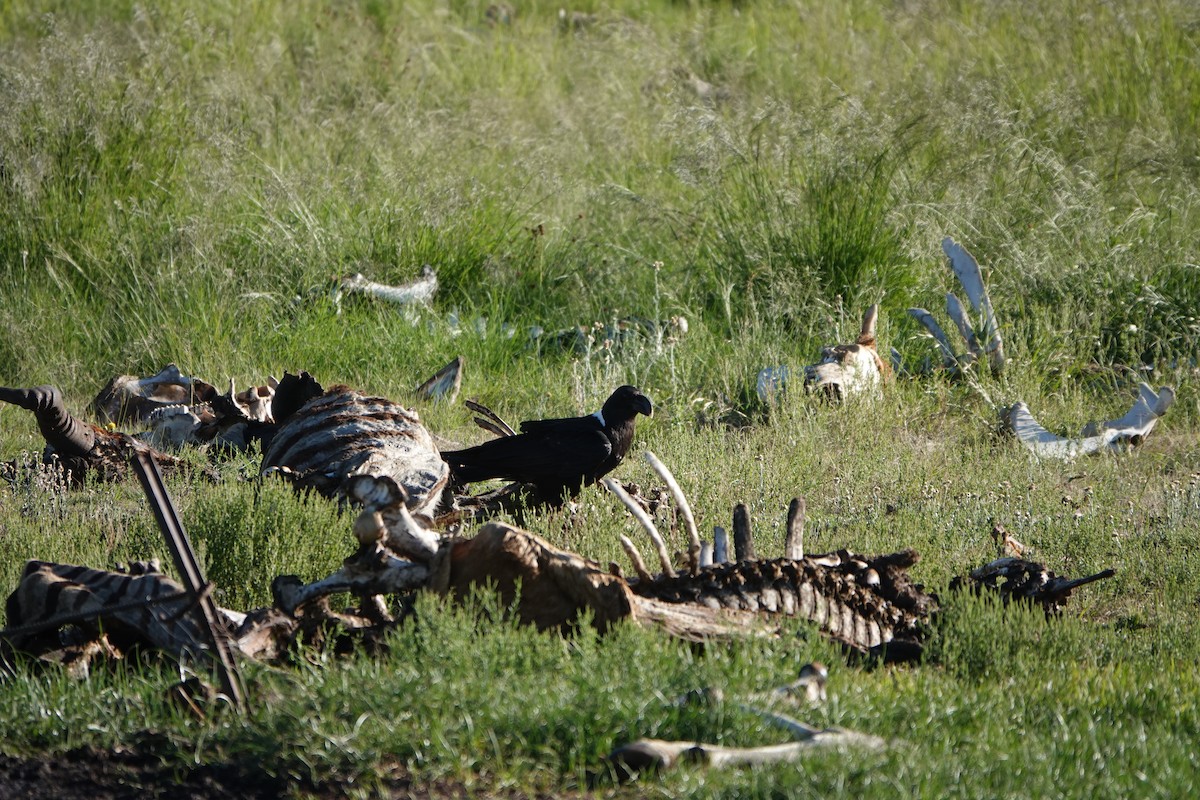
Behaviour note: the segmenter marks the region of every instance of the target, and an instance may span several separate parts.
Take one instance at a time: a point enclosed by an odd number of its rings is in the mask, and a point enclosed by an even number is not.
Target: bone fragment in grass
[[[1017,402],[1005,413],[1004,422],[1017,439],[1039,458],[1068,461],[1082,455],[1087,455],[1108,449],[1116,450],[1139,445],[1154,428],[1158,420],[1174,402],[1174,391],[1169,387],[1162,387],[1157,394],[1143,382],[1139,387],[1139,396],[1127,413],[1118,419],[1086,427],[1082,438],[1072,439],[1058,436],[1044,428],[1033,416],[1025,403]]]
[[[291,615],[301,606],[318,598],[340,592],[347,592],[362,596],[399,593],[422,587],[428,583],[430,572],[429,567],[397,558],[377,547],[365,547],[350,558],[342,568],[325,578],[309,584],[300,584],[298,580],[289,580],[290,576],[282,576],[274,581],[271,587],[275,605]]]
[[[806,506],[804,498],[798,497],[792,500],[789,506],[787,521],[787,530],[784,557],[793,560],[798,560],[804,558],[804,544],[803,540],[806,517]]]
[[[713,557],[713,548],[711,544],[707,542],[702,542],[699,559],[699,565],[701,569],[712,567],[714,562]]]
[[[685,495],[672,473],[657,457],[652,451],[646,451],[645,458],[647,462],[651,467],[667,485],[674,499],[678,511],[684,521],[689,539],[689,564],[692,574],[697,574],[700,566],[701,543],[696,523],[692,511]]]
[[[655,546],[663,573],[669,577],[674,577],[676,573],[670,561],[665,542],[647,513],[626,491],[619,482],[610,477],[602,479],[601,483],[623,503],[643,528]]]

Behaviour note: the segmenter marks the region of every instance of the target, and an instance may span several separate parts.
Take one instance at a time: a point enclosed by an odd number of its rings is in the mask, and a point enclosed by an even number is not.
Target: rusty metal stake
[[[157,463],[145,451],[137,451],[132,462],[167,544],[183,585],[192,599],[203,622],[201,628],[207,635],[223,692],[240,712],[248,708],[243,684],[226,634],[220,623],[221,616],[209,592],[209,588],[175,507],[167,492]]]

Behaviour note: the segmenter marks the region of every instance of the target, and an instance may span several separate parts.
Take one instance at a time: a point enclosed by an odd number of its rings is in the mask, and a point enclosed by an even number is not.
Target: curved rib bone
[[[645,458],[655,472],[664,480],[674,499],[678,512],[683,519],[689,536],[689,566],[692,574],[697,574],[700,566],[700,556],[702,547],[694,517],[685,495],[671,472],[657,457],[652,451],[646,451]]]

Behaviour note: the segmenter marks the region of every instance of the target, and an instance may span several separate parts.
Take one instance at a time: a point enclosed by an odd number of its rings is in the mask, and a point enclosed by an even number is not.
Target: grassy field
[[[802,624],[784,638],[693,649],[638,629],[563,640],[497,621],[487,598],[464,610],[422,601],[420,623],[399,631],[385,657],[311,655],[298,667],[251,669],[252,714],[193,720],[164,701],[172,668],[138,664],[82,682],[31,670],[0,681],[0,751],[31,756],[82,746],[140,746],[176,767],[251,763],[270,776],[386,796],[396,774],[477,794],[579,792],[613,745],[643,736],[757,745],[779,735],[735,709],[678,709],[670,701],[685,689],[714,684],[736,697],[784,683],[813,658],[831,663],[830,703],[800,716],[886,737],[884,752],[815,754],[799,766],[723,772],[687,769],[645,781],[629,794],[675,797],[1189,797],[1198,793],[1200,537],[1200,139],[1200,12],[1190,2],[655,2],[509,3],[499,13],[474,0],[112,3],[12,0],[0,6],[0,385],[58,384],[79,412],[113,374],[154,372],[170,361],[214,383],[246,385],[296,369],[407,401],[418,382],[459,353],[467,359],[463,391],[513,420],[591,412],[618,383],[637,383],[657,404],[637,438],[674,468],[706,530],[746,501],[757,524],[760,553],[779,554],[788,499],[808,498],[810,550],[916,548],[924,557],[914,572],[946,606],[925,664],[872,671],[847,666],[830,644]],[[950,235],[983,264],[1012,360],[1005,375],[967,387],[936,378],[894,384],[880,403],[833,408],[794,394],[768,417],[752,396],[762,366],[812,363],[822,344],[853,339],[865,304],[881,303],[880,338],[914,365],[933,350],[904,308],[940,309],[952,279],[939,246]],[[252,480],[258,457],[222,461],[219,485],[180,477],[169,486],[226,606],[264,604],[274,574],[325,575],[352,550],[349,522],[327,504]],[[21,483],[0,487],[0,587],[8,592],[29,557],[103,566],[166,553],[136,485],[94,486],[64,496]],[[1042,464],[996,432],[997,406],[1024,399],[1047,428],[1066,432],[1127,409],[1139,379],[1177,388],[1177,405],[1137,453]],[[1114,566],[1117,577],[1080,591],[1061,620],[945,594],[948,581],[992,557],[991,526],[998,521],[1055,571],[1075,576]],[[688,318],[688,333],[675,343],[577,355],[538,347],[527,333],[630,316]],[[616,537],[632,526],[613,498],[589,489],[576,520],[548,514],[529,527],[584,556],[624,561]],[[336,277],[355,271],[391,284],[417,277],[428,263],[441,284],[433,307],[407,319],[380,303],[331,300]],[[29,413],[0,406],[0,461],[42,447]],[[462,442],[478,436],[461,405],[420,407],[431,430]],[[635,458],[617,474],[647,486],[654,476]],[[738,430],[708,423],[729,410],[754,423]]]

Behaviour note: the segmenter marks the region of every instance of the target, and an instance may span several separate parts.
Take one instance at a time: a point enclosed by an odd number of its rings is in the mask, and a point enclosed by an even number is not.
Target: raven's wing
[[[580,483],[593,473],[612,453],[612,444],[594,419],[539,420],[537,425],[522,424],[522,433],[515,436],[495,439],[467,449],[442,453],[443,457],[453,468],[460,480],[472,482],[495,478],[539,484],[555,484],[570,485]]]

